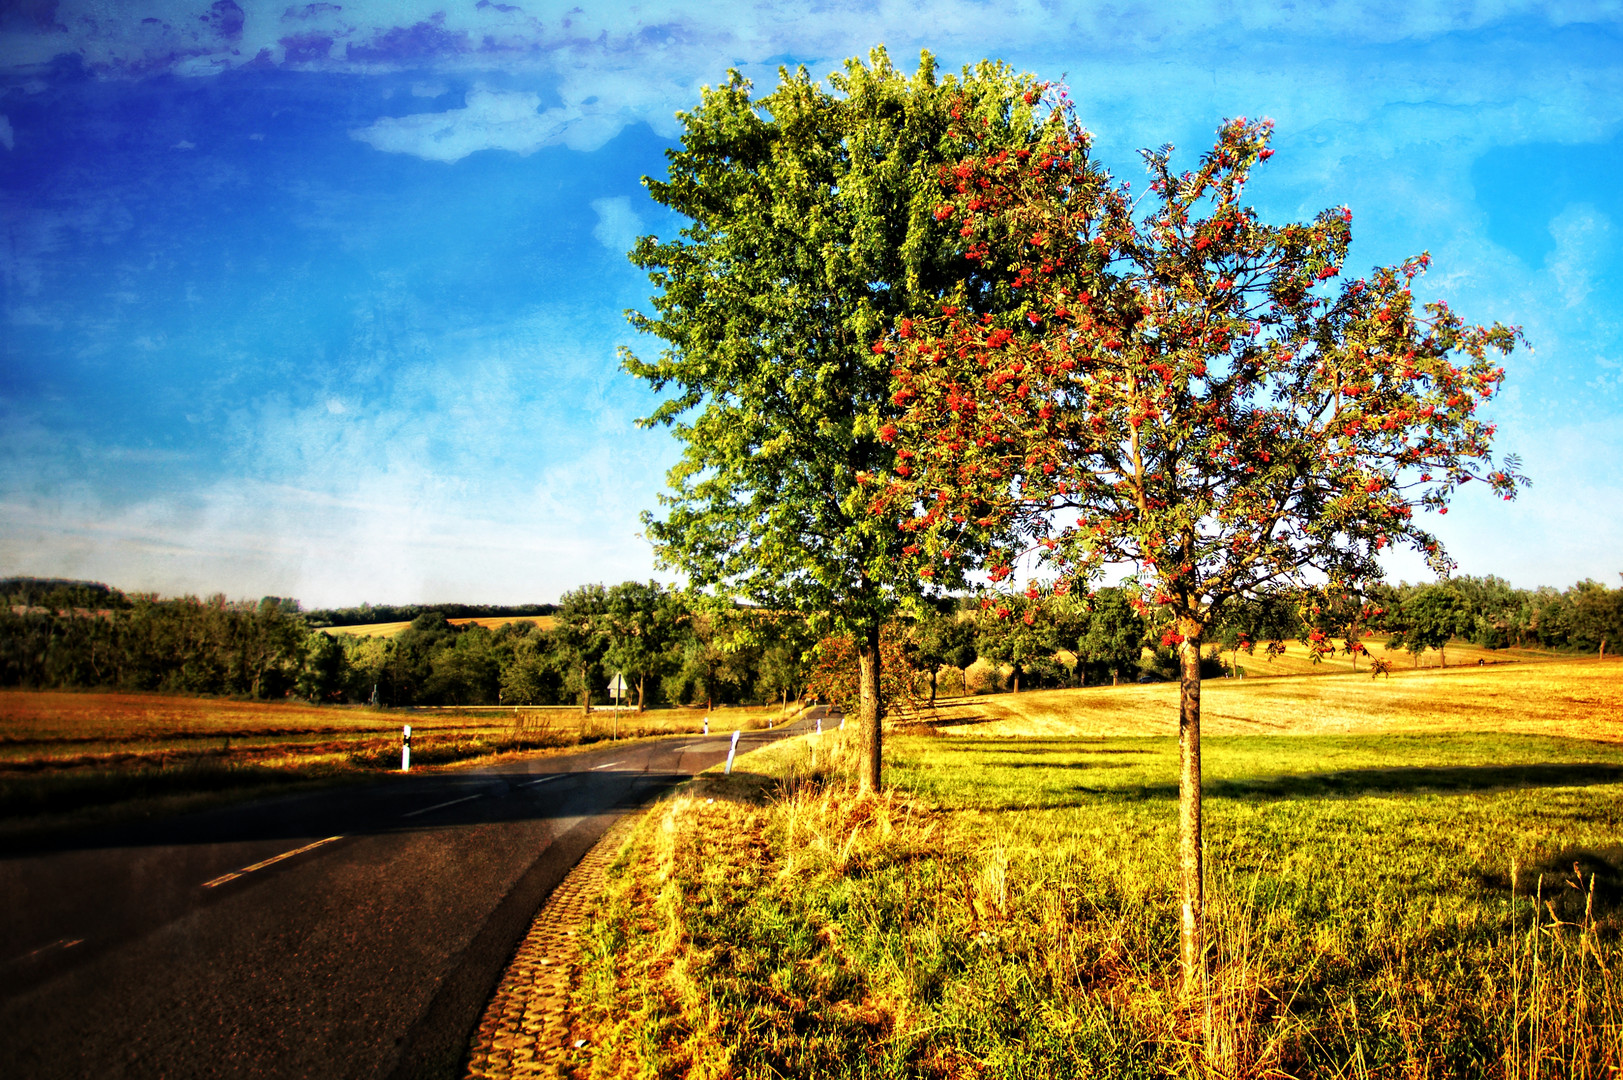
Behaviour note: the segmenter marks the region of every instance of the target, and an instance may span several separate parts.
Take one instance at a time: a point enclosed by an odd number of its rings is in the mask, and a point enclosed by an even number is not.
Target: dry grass
[[[1296,679],[1213,679],[1202,684],[1202,731],[1208,734],[1358,734],[1454,731],[1485,731],[1554,735],[1623,742],[1623,660],[1576,659],[1546,663],[1397,671],[1391,679],[1348,674]],[[1038,737],[1167,735],[1177,732],[1177,685],[1158,684],[1028,692],[941,700],[933,718],[925,719],[945,735]]]
[[[1123,687],[1115,705],[1077,709],[1060,738],[947,739],[927,723],[886,743],[890,787],[882,797],[856,793],[839,737],[794,739],[745,758],[732,778],[706,776],[664,804],[628,839],[589,935],[588,959],[574,1003],[583,1048],[568,1070],[575,1077],[1136,1077],[1558,1080],[1623,1076],[1623,745],[1594,731],[1617,722],[1623,667],[1592,661],[1394,677],[1399,722],[1383,723],[1375,706],[1326,728],[1248,723],[1207,740],[1209,984],[1193,1001],[1181,993],[1177,961],[1176,750],[1170,720],[1150,737],[1101,738],[1101,714],[1124,715],[1124,701],[1170,711],[1169,687]],[[1253,681],[1232,688],[1253,712],[1329,705],[1378,685],[1362,677]],[[1072,691],[1057,700],[1109,701],[1107,691]]]
[[[359,624],[326,627],[322,629],[329,633],[350,635],[357,637],[394,637],[410,625],[409,620],[383,623]],[[454,618],[446,620],[453,626],[479,625],[494,630],[509,623],[522,622],[534,623],[543,630],[551,630],[555,622],[554,617],[549,615],[534,616],[483,617],[473,618]]]

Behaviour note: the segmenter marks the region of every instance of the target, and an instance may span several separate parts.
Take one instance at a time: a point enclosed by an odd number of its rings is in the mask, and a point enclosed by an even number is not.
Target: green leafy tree
[[[978,658],[978,634],[975,622],[970,619],[960,618],[955,606],[949,605],[946,611],[932,610],[915,630],[916,661],[930,676],[929,706],[935,705],[939,673],[943,667],[967,668]]]
[[[804,69],[782,72],[779,88],[760,98],[736,71],[682,115],[682,147],[668,152],[669,178],[643,180],[654,200],[691,219],[676,240],[640,239],[630,256],[659,290],[651,314],[629,313],[633,325],[666,345],[654,361],[623,351],[625,368],[670,395],[644,423],[668,426],[684,446],[682,460],[670,473],[663,518],[645,515],[646,528],[665,564],[682,569],[693,584],[776,611],[798,610],[818,632],[851,636],[860,669],[858,724],[863,742],[861,784],[879,786],[881,752],[880,633],[900,606],[936,586],[956,583],[955,568],[926,583],[905,567],[895,519],[869,513],[860,477],[889,471],[894,455],[879,433],[899,405],[889,398],[890,359],[869,347],[899,317],[933,310],[942,296],[956,292],[989,311],[1011,303],[1007,278],[963,257],[965,238],[939,215],[938,169],[973,148],[1031,144],[1037,132],[1034,82],[1000,65],[986,64],[940,79],[928,53],[910,80],[879,49],[819,84]]]
[[[675,652],[687,614],[679,595],[669,591],[655,581],[642,582],[628,581],[609,589],[606,598],[610,643],[605,655],[606,666],[634,680],[637,690],[637,710],[644,712],[647,679],[657,679],[673,666],[676,660]]]
[[[1132,603],[1133,597],[1124,589],[1106,586],[1097,590],[1079,606],[1085,616],[1084,629],[1072,646],[1078,658],[1078,663],[1108,673],[1113,686],[1117,684],[1123,671],[1135,671],[1138,666],[1146,636],[1146,624]]]
[[[550,634],[529,622],[517,622],[504,625],[497,630],[496,639],[500,668],[500,700],[503,704],[520,705],[556,704],[560,702],[563,686],[562,658],[555,652]]]
[[[976,641],[978,654],[998,665],[1008,665],[1011,670],[1011,691],[1020,693],[1022,676],[1034,667],[1052,675],[1054,671],[1054,646],[1051,613],[1038,603],[1035,595],[1002,597],[989,602],[978,620]]]
[[[1390,635],[1386,648],[1394,650],[1405,648],[1411,653],[1417,666],[1420,655],[1428,649],[1439,651],[1440,665],[1446,667],[1446,645],[1452,638],[1468,633],[1474,628],[1473,612],[1464,595],[1449,582],[1420,587],[1404,599],[1400,613],[1401,627]]]
[[[1571,610],[1569,644],[1577,648],[1588,650],[1598,649],[1604,657],[1609,645],[1613,647],[1623,638],[1623,589],[1609,589],[1600,583],[1586,578],[1569,590]]]
[[[613,641],[606,588],[600,584],[584,586],[563,594],[556,613],[552,638],[568,665],[569,682],[579,697],[583,715],[589,715],[594,684],[600,672],[600,666]]]
[[[313,703],[342,701],[348,673],[344,649],[333,636],[323,631],[310,631],[304,636],[303,658],[296,689],[298,694]]]
[[[778,698],[785,709],[789,700],[801,698],[808,671],[807,654],[818,644],[804,617],[794,612],[785,612],[763,619],[764,640],[760,658],[757,686],[766,699]]]
[[[1201,644],[1236,599],[1273,594],[1353,595],[1381,574],[1379,552],[1397,543],[1415,547],[1441,573],[1451,565],[1438,540],[1419,523],[1415,510],[1444,511],[1457,486],[1474,480],[1509,498],[1519,483],[1514,458],[1495,468],[1488,451],[1495,430],[1476,413],[1505,376],[1489,353],[1510,351],[1519,336],[1514,328],[1472,326],[1441,303],[1420,304],[1411,291],[1426,256],[1336,285],[1351,241],[1351,210],[1340,208],[1282,226],[1266,225],[1242,197],[1253,167],[1270,156],[1271,124],[1228,121],[1192,171],[1175,171],[1169,147],[1146,153],[1150,190],[1140,201],[1092,164],[1087,133],[1064,115],[1034,155],[977,155],[951,176],[952,215],[986,259],[1012,251],[1023,307],[1009,317],[975,318],[951,304],[924,320],[900,320],[883,345],[896,353],[896,394],[909,408],[897,427],[899,465],[873,485],[875,510],[906,518],[931,569],[990,542],[989,577],[1006,580],[1018,555],[1035,550],[1071,589],[1115,566],[1130,566],[1138,602],[1170,615],[1180,662],[1180,841],[1183,973],[1190,992],[1204,988],[1200,712]]]

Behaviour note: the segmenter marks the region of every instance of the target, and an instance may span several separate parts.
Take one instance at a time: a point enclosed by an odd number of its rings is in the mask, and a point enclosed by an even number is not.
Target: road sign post
[[[608,685],[608,691],[614,702],[614,717],[613,738],[617,740],[618,720],[621,702],[627,690],[627,685],[621,672],[616,672]]]
[[[410,725],[404,725],[403,730],[401,772],[408,772],[410,767],[411,741],[411,729]]]

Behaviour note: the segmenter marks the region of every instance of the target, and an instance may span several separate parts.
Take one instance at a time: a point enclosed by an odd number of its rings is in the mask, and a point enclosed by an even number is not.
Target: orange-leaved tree
[[[982,564],[994,582],[1010,580],[1016,560],[1029,553],[1058,574],[1053,593],[1085,587],[1110,568],[1124,573],[1142,610],[1154,605],[1173,620],[1167,639],[1180,653],[1182,968],[1187,990],[1203,986],[1199,659],[1201,643],[1231,603],[1280,594],[1306,603],[1354,594],[1381,574],[1378,553],[1398,543],[1418,549],[1440,574],[1452,564],[1415,511],[1443,512],[1458,485],[1478,479],[1509,499],[1522,481],[1515,457],[1490,461],[1493,427],[1476,413],[1505,377],[1490,354],[1510,352],[1520,330],[1468,325],[1441,302],[1419,303],[1410,286],[1429,261],[1426,255],[1349,280],[1342,276],[1353,214],[1341,207],[1283,226],[1264,224],[1242,198],[1251,170],[1270,156],[1270,122],[1230,121],[1193,171],[1174,172],[1170,146],[1144,153],[1152,183],[1140,202],[1089,160],[1089,138],[1062,103],[1039,148],[967,159],[942,172],[945,196],[936,214],[959,223],[973,258],[1017,251],[1012,271],[1024,303],[1008,315],[972,316],[950,303],[930,318],[900,320],[881,344],[893,354],[894,398],[904,413],[880,433],[897,447],[893,472],[867,478],[873,512],[901,519],[913,538],[907,550],[927,576],[990,549]]]

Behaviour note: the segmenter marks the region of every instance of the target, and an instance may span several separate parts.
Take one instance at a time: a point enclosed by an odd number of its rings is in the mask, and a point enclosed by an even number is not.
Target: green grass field
[[[1398,724],[1379,718],[1332,733],[1303,723],[1291,735],[1214,733],[1205,740],[1210,989],[1192,1003],[1178,989],[1176,905],[1176,740],[1163,734],[961,738],[926,723],[888,742],[890,792],[858,799],[846,782],[835,740],[802,739],[744,759],[745,774],[705,778],[649,815],[622,853],[592,934],[576,1002],[579,1076],[1284,1077],[1607,1077],[1623,1067],[1623,745],[1534,728],[1583,701],[1614,725],[1623,665],[1546,665],[1537,696],[1507,667],[1470,691],[1500,704],[1483,720],[1430,720],[1456,683],[1444,681],[1409,699]],[[1269,696],[1343,680],[1256,680],[1230,703],[1239,717],[1295,708]],[[1074,730],[1096,725],[1101,705],[1071,715]]]

